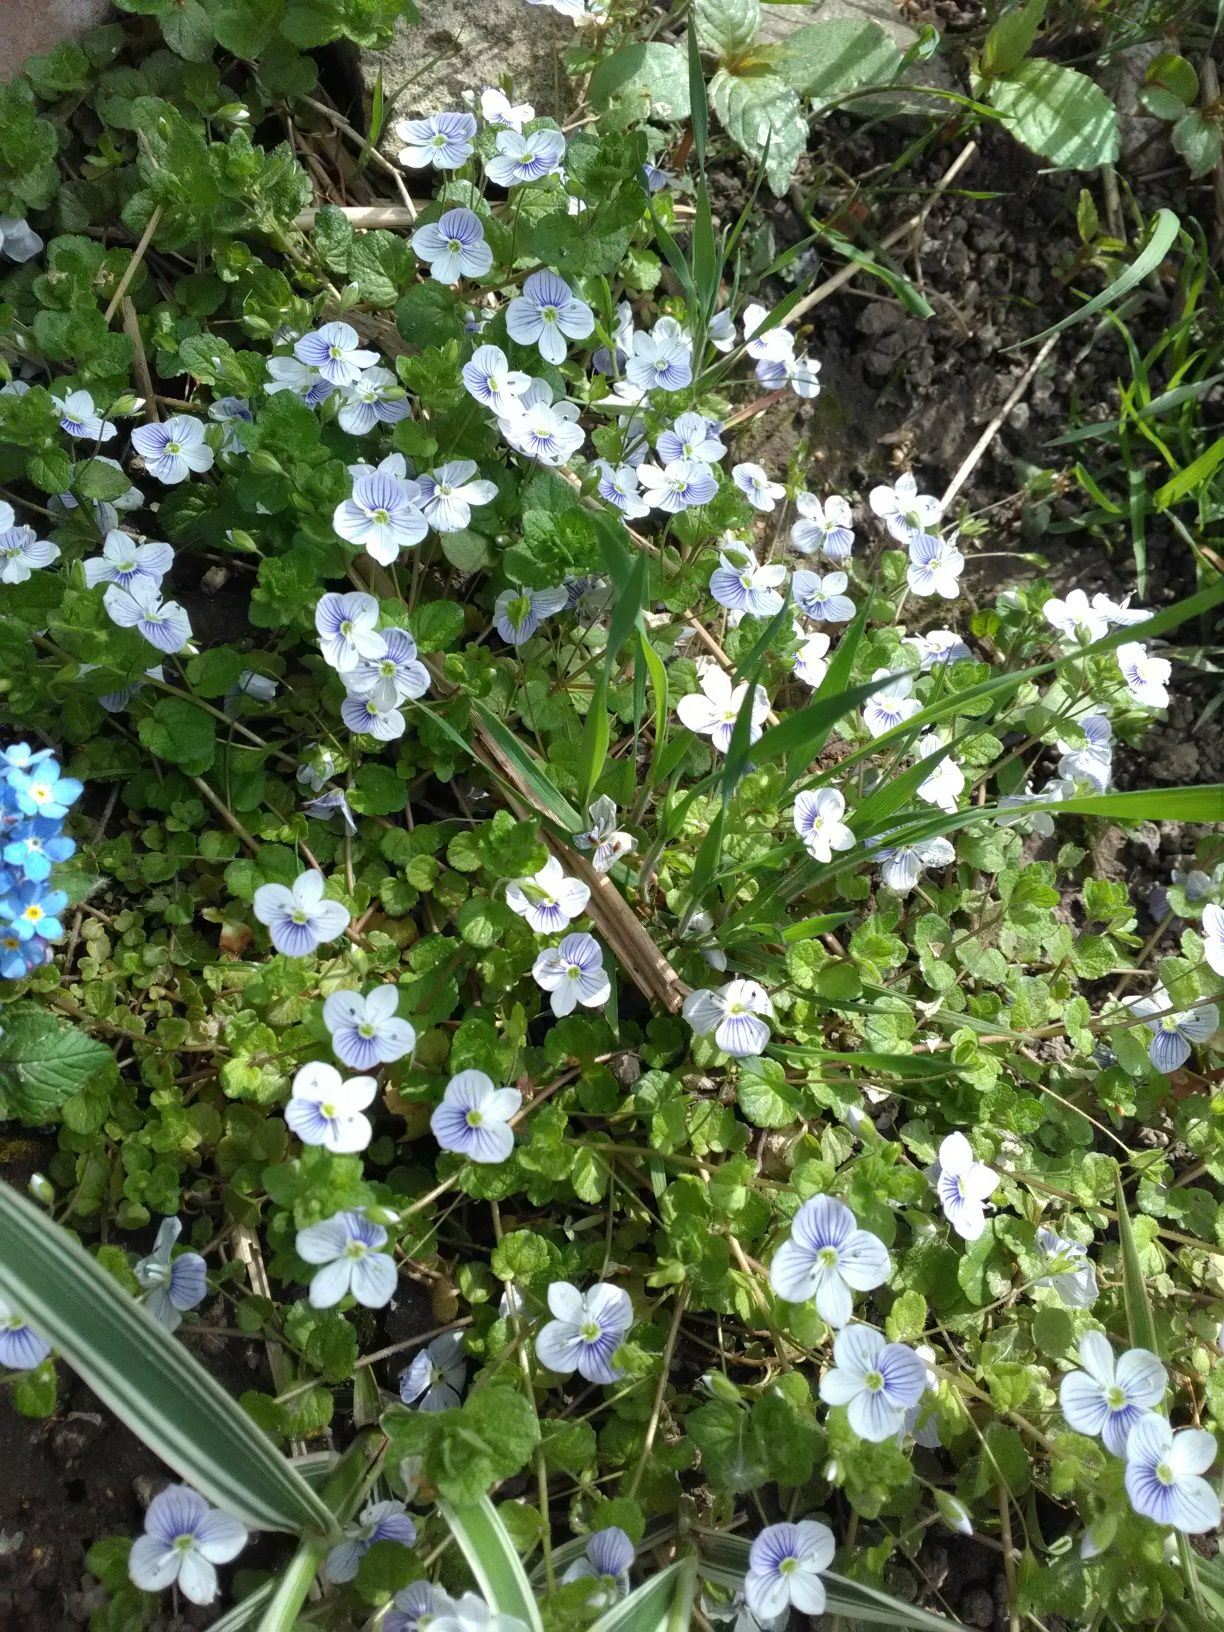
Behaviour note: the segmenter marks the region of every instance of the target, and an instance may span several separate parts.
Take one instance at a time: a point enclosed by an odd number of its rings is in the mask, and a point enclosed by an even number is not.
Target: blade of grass
[[[438,1504],[447,1523],[466,1560],[481,1593],[495,1614],[515,1616],[527,1626],[529,1632],[544,1632],[535,1597],[512,1540],[493,1503],[485,1496],[479,1503],[457,1506],[444,1501]]]
[[[589,1632],[674,1632],[686,1632],[696,1583],[695,1559],[688,1558],[672,1564],[639,1586],[625,1598],[607,1610],[589,1627]]]
[[[1128,267],[1103,290],[1075,311],[1049,327],[1004,350],[1009,351],[1039,342],[1051,335],[1057,333],[1113,304],[1160,266],[1180,231],[1180,220],[1172,210],[1161,208],[1157,213],[1150,227],[1146,244]]]

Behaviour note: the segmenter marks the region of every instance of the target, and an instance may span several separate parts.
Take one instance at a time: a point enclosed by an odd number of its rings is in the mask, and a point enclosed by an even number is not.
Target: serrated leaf
[[[816,111],[851,91],[869,85],[889,85],[895,76],[903,56],[894,41],[877,23],[851,18],[840,18],[816,22],[797,30],[780,48],[773,65],[785,83],[810,101]]]
[[[687,63],[683,51],[676,46],[653,42],[628,45],[604,58],[591,76],[590,97],[593,105],[635,120],[682,121],[690,116],[690,100]]]
[[[754,39],[761,24],[761,8],[758,0],[694,0],[692,10],[698,42],[702,48],[726,58],[744,50]]]
[[[806,147],[809,126],[798,95],[780,78],[771,74],[736,75],[720,68],[709,84],[709,102],[729,135],[753,161],[765,159],[766,176],[777,197],[786,191],[797,160]]]
[[[1023,61],[1006,75],[991,80],[985,88],[985,96],[1015,138],[1062,169],[1090,169],[1115,161],[1121,148],[1117,111],[1107,95],[1089,78],[1078,71],[1044,59]]]
[[[34,1127],[49,1121],[55,1111],[103,1070],[115,1075],[114,1057],[109,1049],[67,1021],[31,1006],[18,1005],[3,1011],[0,1026],[0,1114]]]

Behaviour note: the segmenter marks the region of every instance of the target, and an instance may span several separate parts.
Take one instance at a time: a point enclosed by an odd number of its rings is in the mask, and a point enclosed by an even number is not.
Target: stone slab
[[[0,0],[0,21],[3,25],[4,55],[0,67],[0,79],[11,79],[20,73],[28,57],[45,54],[63,41],[72,39],[89,29],[110,19],[114,13],[110,0]]]

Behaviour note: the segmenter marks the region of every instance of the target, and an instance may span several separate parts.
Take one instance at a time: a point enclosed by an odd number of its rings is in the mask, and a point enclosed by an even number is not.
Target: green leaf
[[[725,58],[742,51],[751,44],[760,28],[761,12],[759,0],[694,0],[691,9],[695,24],[698,41],[702,48],[716,53]]]
[[[677,46],[653,43],[626,45],[603,59],[591,76],[589,94],[594,107],[619,114],[623,120],[644,121],[682,121],[690,116],[690,100],[687,65],[683,51]]]
[[[30,1005],[20,1004],[0,1011],[0,1117],[17,1119],[27,1126],[37,1126],[52,1120],[52,1114],[96,1076],[118,1077],[112,1051],[67,1021]]]
[[[806,149],[809,125],[798,95],[780,78],[771,74],[735,75],[721,67],[709,83],[709,102],[731,139],[754,161],[765,160],[766,177],[776,197],[786,192],[799,155]]]
[[[0,1291],[27,1315],[32,1325],[61,1352],[97,1396],[167,1465],[209,1499],[256,1530],[333,1533],[335,1524],[325,1504],[204,1368],[65,1231],[11,1187],[0,1184]]]
[[[1026,3],[1012,9],[999,18],[987,35],[981,58],[981,70],[985,77],[1011,73],[1027,55],[1044,14],[1046,0],[1026,0]]]
[[[1185,107],[1192,105],[1199,96],[1199,80],[1195,69],[1188,60],[1176,53],[1162,52],[1149,62],[1144,77],[1144,84],[1148,87],[1158,87],[1170,93]]]
[[[524,1622],[530,1632],[542,1632],[542,1622],[531,1587],[511,1538],[491,1501],[485,1495],[475,1504],[456,1506],[442,1500],[439,1507],[470,1568],[479,1590],[495,1614],[512,1615]]]
[[[1217,468],[1224,462],[1224,436],[1210,446],[1191,463],[1158,489],[1152,500],[1157,508],[1163,510],[1178,502],[1188,495],[1204,489]]]
[[[815,112],[853,90],[870,85],[888,85],[894,80],[903,58],[894,40],[875,22],[848,17],[815,22],[798,30],[785,41],[774,67],[786,84],[812,102]]]
[[[676,1632],[689,1626],[692,1606],[696,1588],[696,1560],[692,1557],[677,1561],[642,1583],[631,1593],[608,1609],[589,1627],[589,1632]]]
[[[1117,111],[1107,95],[1086,74],[1045,59],[1027,59],[1007,74],[991,80],[986,86],[984,96],[1016,139],[1060,168],[1089,169],[1115,161],[1119,154],[1120,141]]]
[[[1175,124],[1171,137],[1173,146],[1186,162],[1192,177],[1197,178],[1205,175],[1214,168],[1221,155],[1222,139],[1220,125],[1198,109],[1190,109]]]
[[[159,758],[181,767],[190,774],[200,775],[212,765],[216,750],[216,728],[212,717],[186,698],[164,697],[156,703],[151,714],[141,719],[138,725],[140,741]]]

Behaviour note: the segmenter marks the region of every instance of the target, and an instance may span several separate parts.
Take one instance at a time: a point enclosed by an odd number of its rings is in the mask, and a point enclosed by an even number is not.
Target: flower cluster
[[[33,749],[23,742],[0,751],[0,979],[17,980],[53,957],[53,943],[64,937],[62,914],[69,901],[66,892],[53,886],[52,868],[75,854],[76,844],[62,829],[70,808],[82,796],[83,783],[64,774],[48,749]]]

